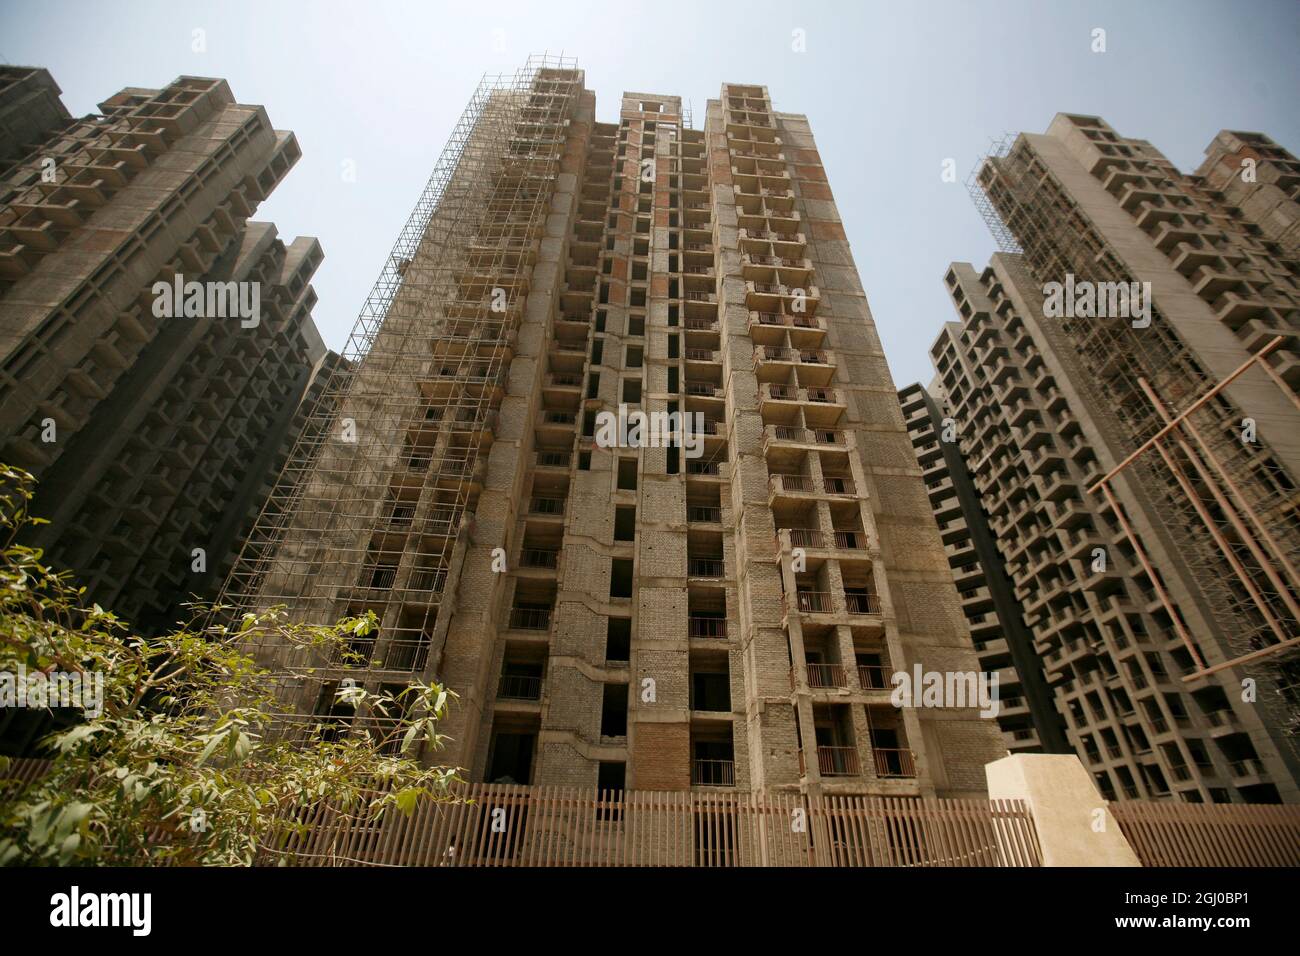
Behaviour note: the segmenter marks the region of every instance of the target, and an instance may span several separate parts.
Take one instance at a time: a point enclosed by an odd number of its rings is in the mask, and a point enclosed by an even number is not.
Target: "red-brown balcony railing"
[[[833,495],[851,495],[855,493],[855,485],[851,477],[832,476],[823,478],[823,486],[825,493]]]
[[[703,616],[690,616],[689,621],[689,636],[693,638],[716,639],[725,639],[727,635],[727,623],[725,618],[719,618]]]
[[[872,594],[846,593],[845,597],[848,613],[853,614],[880,614],[879,600],[876,595]]]
[[[688,572],[690,576],[699,577],[724,577],[724,560],[720,557],[693,557],[688,559]]]
[[[511,629],[528,630],[549,630],[551,609],[539,608],[530,608],[514,607],[511,612],[510,625]]]
[[[829,592],[800,591],[796,593],[796,605],[799,612],[806,613],[829,613],[831,609],[831,596]]]
[[[885,689],[890,686],[888,668],[882,665],[857,665],[857,671],[859,683],[862,688],[872,690]]]
[[[721,472],[720,462],[712,461],[688,460],[687,461],[687,475],[720,476]]]
[[[565,499],[560,497],[534,496],[530,503],[530,512],[539,515],[562,515],[564,511]]]
[[[815,548],[820,549],[825,547],[825,541],[820,531],[813,529],[794,528],[788,530],[792,547]]]
[[[778,490],[785,492],[811,493],[814,489],[814,483],[810,477],[798,475],[787,475],[779,474],[771,476]]]
[[[714,759],[704,760],[693,760],[692,771],[692,785],[699,786],[708,786],[735,787],[735,766],[733,760],[718,760]]]
[[[520,564],[524,567],[550,569],[558,568],[558,550],[526,548],[521,551]]]
[[[767,388],[769,396],[774,399],[793,401],[798,400],[799,395],[798,388],[794,386],[778,384],[768,384]]]
[[[822,776],[855,776],[861,773],[860,764],[856,748],[841,746],[826,746],[818,745],[817,751],[819,770]]]
[[[818,403],[835,403],[837,400],[836,390],[828,388],[815,387],[807,389],[808,401]]]
[[[867,539],[865,533],[861,531],[835,531],[835,548],[843,550],[854,550],[865,549],[867,546]]]
[[[538,676],[516,675],[502,674],[499,681],[497,697],[501,699],[512,700],[536,701],[541,699],[542,683],[542,678]]]
[[[807,674],[809,688],[838,688],[847,686],[845,671],[843,666],[839,664],[805,663]]]
[[[687,509],[688,522],[720,523],[722,515],[720,507],[690,505]]]
[[[916,776],[916,772],[913,754],[909,749],[877,748],[872,751],[877,776],[884,777],[899,777],[910,778]]]

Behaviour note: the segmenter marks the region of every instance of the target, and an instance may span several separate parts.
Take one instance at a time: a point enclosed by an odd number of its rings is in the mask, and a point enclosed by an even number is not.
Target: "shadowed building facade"
[[[30,539],[56,567],[73,570],[91,598],[148,632],[188,615],[180,605],[194,594],[213,599],[278,474],[301,420],[300,401],[329,357],[309,315],[316,298],[309,282],[323,255],[315,239],[279,240],[274,226],[249,219],[300,156],[293,134],[273,129],[263,108],[238,104],[221,79],[182,77],[160,90],[126,89],[101,104],[99,114],[73,119],[59,101],[59,90],[45,70],[0,66],[0,459],[32,471],[39,481],[33,512],[51,523],[34,529]],[[256,320],[205,315],[159,317],[153,283],[172,285],[178,278],[248,291],[256,283],[260,307]]]

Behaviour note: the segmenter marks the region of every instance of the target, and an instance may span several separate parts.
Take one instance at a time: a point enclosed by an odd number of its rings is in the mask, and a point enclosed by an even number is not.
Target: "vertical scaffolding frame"
[[[220,602],[238,613],[287,605],[291,619],[323,625],[371,610],[380,621],[379,632],[357,637],[352,648],[370,662],[365,671],[272,644],[253,647],[260,663],[274,672],[284,721],[303,729],[331,711],[334,684],[343,679],[398,683],[435,674],[449,614],[438,614],[453,598],[515,345],[580,83],[575,59],[533,56],[513,75],[485,76],[470,99],[356,322],[343,353],[227,582]]]

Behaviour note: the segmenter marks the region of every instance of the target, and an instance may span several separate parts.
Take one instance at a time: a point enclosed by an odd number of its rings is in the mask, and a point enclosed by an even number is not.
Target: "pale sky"
[[[1149,140],[1183,170],[1193,170],[1220,128],[1262,131],[1300,154],[1300,4],[1292,0],[1063,2],[711,2],[499,3],[286,2],[159,3],[0,0],[0,61],[50,68],[72,113],[82,115],[125,86],[160,87],[181,74],[225,77],[238,101],[264,105],[275,127],[295,131],[305,155],[256,216],[276,223],[282,238],[316,235],[326,256],[313,281],[320,299],[314,315],[328,345],[339,350],[473,88],[485,72],[513,72],[532,51],[575,55],[597,97],[598,119],[613,122],[623,90],[680,95],[694,104],[697,125],[723,82],[765,84],[778,111],[808,113],[897,385],[931,379],[927,350],[952,310],[941,280],[950,260],[984,265],[995,246],[965,191],[964,179],[991,141],[1010,131],[1043,132],[1057,111],[1101,115],[1123,134]],[[944,184],[939,173],[945,158],[955,159],[959,181]],[[1106,52],[1091,52],[1093,29],[1106,30]],[[355,163],[356,182],[345,182],[341,170],[348,159]],[[804,30],[806,52],[791,49],[795,29]],[[207,50],[194,52],[194,31],[202,29]]]

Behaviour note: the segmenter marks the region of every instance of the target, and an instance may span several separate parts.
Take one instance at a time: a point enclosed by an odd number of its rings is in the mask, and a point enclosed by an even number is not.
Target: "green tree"
[[[10,760],[0,756],[0,863],[27,865],[247,865],[266,861],[294,862],[284,848],[303,832],[305,812],[323,800],[346,812],[380,817],[393,812],[411,813],[421,801],[452,801],[456,769],[425,765],[420,756],[438,750],[446,739],[436,730],[455,694],[443,687],[414,681],[397,693],[365,691],[360,682],[342,681],[337,699],[372,717],[363,729],[336,740],[318,726],[292,740],[277,732],[272,673],[257,663],[249,647],[274,645],[309,662],[342,658],[348,667],[366,665],[349,644],[377,626],[373,613],[324,626],[289,622],[282,608],[244,616],[231,628],[210,622],[222,618],[196,606],[193,623],[160,637],[136,637],[127,624],[97,605],[86,606],[85,589],[41,563],[41,552],[18,543],[23,529],[42,520],[28,514],[34,480],[23,470],[0,465],[0,673],[12,693],[19,673],[29,675],[28,690],[45,675],[81,675],[87,688],[102,679],[102,704],[92,702],[72,727],[52,733],[44,742],[50,758],[47,770],[30,784],[8,780]]]

